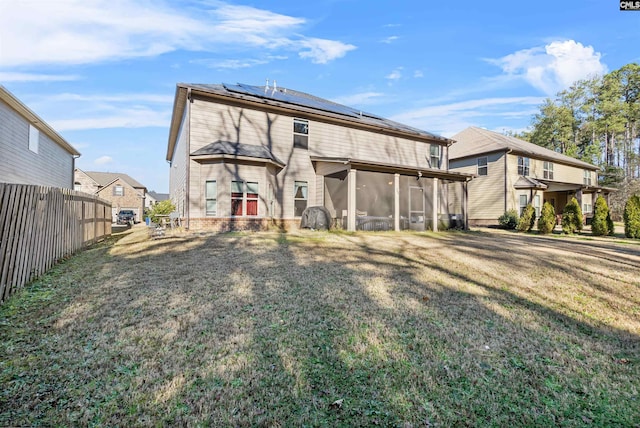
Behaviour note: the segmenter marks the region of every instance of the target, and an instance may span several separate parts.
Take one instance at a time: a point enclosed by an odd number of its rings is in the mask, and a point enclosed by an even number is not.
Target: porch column
[[[582,208],[582,188],[581,188],[576,191],[575,196],[577,200],[580,207]]]
[[[394,230],[399,232],[400,228],[400,174],[396,173],[394,175]]]
[[[348,188],[347,193],[347,231],[355,231],[356,229],[356,169],[350,169],[348,174],[347,183]]]
[[[432,229],[434,232],[438,232],[438,215],[439,207],[438,209],[439,204],[438,197],[439,194],[438,189],[439,181],[437,177],[433,178],[432,200]]]
[[[468,181],[465,180],[463,183],[463,214],[464,226],[464,230],[469,230],[468,219]]]

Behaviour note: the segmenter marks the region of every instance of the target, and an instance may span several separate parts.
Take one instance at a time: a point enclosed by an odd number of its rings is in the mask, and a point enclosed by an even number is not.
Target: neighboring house
[[[72,189],[75,159],[81,154],[74,148],[53,129],[13,95],[0,85],[0,160],[0,182],[5,183],[40,185]]]
[[[263,229],[272,224],[287,228],[297,227],[305,209],[310,206],[325,206],[336,225],[348,230],[420,230],[451,226],[465,227],[466,186],[472,175],[448,171],[448,151],[452,140],[294,90],[265,86],[214,84],[181,84],[177,85],[166,158],[170,163],[170,196],[185,226],[192,229],[207,228],[216,230]]]
[[[597,167],[593,165],[522,140],[476,127],[470,127],[451,137],[457,142],[450,148],[450,168],[456,171],[478,175],[468,186],[469,196],[469,222],[473,225],[488,225],[497,224],[497,220],[506,210],[515,209],[520,214],[527,204],[533,204],[538,217],[544,202],[549,202],[554,206],[556,214],[561,214],[566,204],[572,197],[576,197],[584,213],[588,218],[592,213],[594,203],[598,193],[607,196],[612,189],[598,186]]]
[[[98,195],[103,199],[110,201],[112,205],[112,214],[113,222],[117,222],[117,215],[120,210],[125,209],[129,209],[134,211],[136,223],[142,221],[144,212],[145,203],[146,187],[126,174],[121,173],[95,172],[86,171],[76,168],[75,171],[74,186],[75,190]]]
[[[158,193],[154,191],[149,191],[145,196],[145,208],[148,209],[152,208],[153,206],[162,201],[170,199],[169,198],[169,194],[167,193]]]

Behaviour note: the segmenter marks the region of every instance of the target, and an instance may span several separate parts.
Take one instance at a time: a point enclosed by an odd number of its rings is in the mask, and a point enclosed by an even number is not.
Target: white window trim
[[[39,146],[39,131],[36,127],[31,124],[29,124],[29,130],[28,147],[31,152],[38,154]]]
[[[308,150],[309,144],[309,133],[310,125],[309,120],[305,119],[297,118],[293,118],[293,147],[305,150]],[[295,140],[295,136],[301,136],[306,138],[306,147],[302,147],[301,145],[296,145]],[[306,133],[295,132],[295,128],[297,123],[306,125]]]
[[[260,211],[260,193],[260,188],[259,181],[237,180],[232,180],[231,185],[232,187],[234,182],[242,183],[242,198],[241,196],[242,206],[242,215],[237,215],[233,214],[233,207],[231,203],[231,217],[247,217],[254,218],[259,217]],[[256,197],[254,198],[248,198],[247,186],[249,183],[256,184],[257,188]],[[247,214],[247,202],[256,200],[256,215],[251,215]],[[231,202],[235,199],[241,199],[239,198],[235,198],[232,196],[233,192],[231,187],[230,197],[229,201]]]
[[[217,202],[218,202],[217,180],[206,180],[205,183],[205,207],[204,205],[205,212],[205,216],[209,217],[213,217],[217,216],[218,212],[218,206]],[[215,183],[215,193],[216,193],[214,197],[210,197],[207,192],[207,184],[212,182]],[[212,213],[211,214],[208,210],[208,201],[211,200],[215,200],[216,202],[216,211]]]
[[[309,187],[309,182],[307,181],[295,180],[294,183],[294,218],[298,218],[302,216],[300,215],[296,215],[295,211],[296,209],[295,205],[297,201],[299,201],[304,200],[306,204],[305,208],[308,207],[308,203],[309,199],[308,197]],[[304,184],[306,188],[306,197],[304,198],[297,198],[296,195],[296,190],[298,183],[304,183]]]
[[[477,171],[476,171],[478,176],[487,176],[488,174],[488,157],[486,156],[482,157],[477,158]],[[481,166],[480,164],[480,160],[483,159],[485,160],[485,164]],[[485,174],[480,174],[480,169],[484,169],[486,171]]]

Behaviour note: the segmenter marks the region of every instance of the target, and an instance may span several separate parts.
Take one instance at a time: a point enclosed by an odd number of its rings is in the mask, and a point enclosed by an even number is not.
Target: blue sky
[[[82,153],[76,165],[87,171],[126,172],[152,190],[168,192],[168,165],[165,160],[169,124],[176,83],[242,83],[263,85],[268,78],[279,86],[299,90],[375,113],[447,137],[471,125],[499,131],[526,129],[544,98],[568,87],[575,80],[611,71],[631,62],[640,62],[640,12],[622,12],[616,0],[546,1],[387,1],[365,0],[265,1],[27,0],[0,0],[0,83],[17,96]]]

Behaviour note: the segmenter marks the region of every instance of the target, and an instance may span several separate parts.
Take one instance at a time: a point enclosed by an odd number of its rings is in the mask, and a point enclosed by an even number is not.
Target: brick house
[[[133,210],[135,217],[135,222],[139,222],[143,220],[145,204],[146,187],[126,174],[122,173],[96,172],[86,171],[76,168],[74,175],[74,186],[75,190],[98,195],[103,199],[110,201],[112,204],[112,214],[113,222],[116,222],[118,212],[123,209],[128,209]]]

